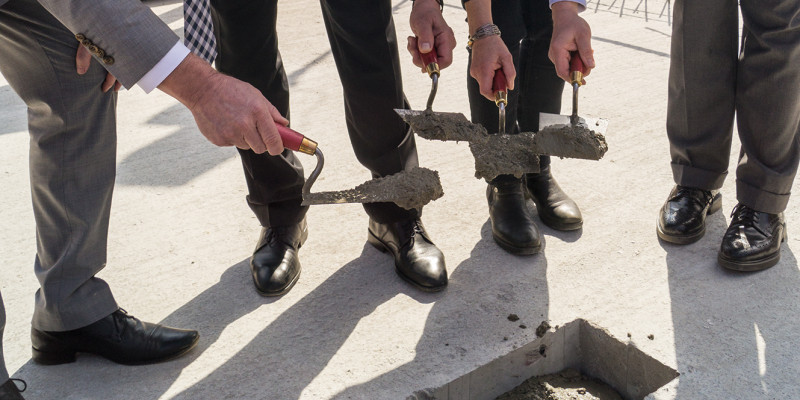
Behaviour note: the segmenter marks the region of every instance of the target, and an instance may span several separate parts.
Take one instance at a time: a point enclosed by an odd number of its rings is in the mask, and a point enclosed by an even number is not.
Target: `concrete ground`
[[[593,7],[583,14],[593,27],[597,65],[581,92],[581,114],[608,118],[609,153],[600,161],[554,160],[554,172],[562,186],[581,206],[586,222],[582,231],[563,233],[542,226],[546,244],[544,254],[519,258],[503,252],[491,239],[483,182],[473,178],[473,161],[467,145],[417,140],[421,165],[439,171],[446,196],[426,206],[423,221],[446,258],[451,281],[448,290],[432,295],[414,290],[395,274],[391,258],[365,244],[367,218],[360,205],[316,206],[309,211],[310,238],[301,251],[303,274],[293,290],[281,298],[263,298],[254,291],[247,262],[261,228],[245,203],[246,189],[236,151],[209,145],[198,132],[188,111],[164,93],[145,94],[137,88],[119,94],[118,176],[108,244],[108,266],[98,275],[109,282],[120,305],[144,320],[200,330],[199,346],[181,359],[150,366],[120,366],[94,356],[82,356],[73,364],[44,367],[30,361],[29,324],[37,282],[32,272],[36,235],[28,192],[26,109],[4,81],[0,83],[0,284],[8,316],[3,344],[10,373],[28,382],[27,399],[280,399],[305,398],[402,399],[418,389],[440,386],[536,338],[532,328],[547,319],[553,327],[583,317],[679,371],[681,376],[653,395],[657,399],[780,399],[800,397],[800,350],[796,328],[800,310],[800,271],[792,249],[800,245],[800,211],[794,198],[786,211],[789,233],[778,266],[756,274],[729,273],[716,264],[716,251],[736,201],[733,176],[723,187],[723,211],[709,217],[706,237],[686,247],[661,243],[654,232],[657,213],[672,186],[665,126],[670,27],[653,0],[649,22],[629,9],[620,17],[618,8]],[[297,0],[280,3],[279,29],[282,51],[292,86],[292,127],[319,141],[328,161],[315,190],[351,188],[371,177],[356,161],[346,136],[341,91],[316,0]],[[453,66],[443,71],[435,110],[469,113],[465,90],[467,54],[465,12],[451,0],[445,10],[459,41]],[[410,0],[394,0],[406,92],[413,108],[422,109],[431,84],[411,63],[404,50]],[[151,3],[157,13],[180,33],[181,3],[171,0]],[[734,170],[739,144],[734,140],[730,171]],[[300,155],[308,171],[315,159]],[[506,319],[511,312],[520,316],[518,323]]]

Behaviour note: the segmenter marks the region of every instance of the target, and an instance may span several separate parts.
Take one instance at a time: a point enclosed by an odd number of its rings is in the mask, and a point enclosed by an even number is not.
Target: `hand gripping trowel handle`
[[[506,117],[507,95],[507,81],[502,69],[496,70],[493,80],[492,89],[495,96],[495,102],[499,110],[499,115],[498,113],[499,120],[498,133],[505,134]]]
[[[570,82],[573,88],[573,98],[572,113],[570,117],[571,126],[577,125],[578,121],[578,88],[585,83],[583,79],[586,71],[585,65],[584,65],[579,53],[576,51],[571,52],[570,65]]]
[[[432,106],[438,87],[438,79],[440,75],[440,71],[438,63],[438,56],[434,47],[429,53],[420,53],[421,58],[428,74],[432,81],[431,91],[426,106],[426,112],[432,112]]]
[[[315,168],[306,180],[302,190],[303,196],[309,194],[312,185],[320,174],[324,164],[324,158],[316,142],[307,138],[298,132],[277,123],[276,126],[283,142],[284,147],[291,150],[300,152],[311,155],[317,156],[317,164]]]

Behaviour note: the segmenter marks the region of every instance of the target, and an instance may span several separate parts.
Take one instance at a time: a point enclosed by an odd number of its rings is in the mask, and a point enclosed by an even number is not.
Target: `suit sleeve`
[[[96,47],[90,49],[96,59],[126,87],[132,87],[166,55],[179,40],[178,36],[145,5],[140,0],[38,0],[43,6],[77,36],[84,38],[84,45],[91,44]]]

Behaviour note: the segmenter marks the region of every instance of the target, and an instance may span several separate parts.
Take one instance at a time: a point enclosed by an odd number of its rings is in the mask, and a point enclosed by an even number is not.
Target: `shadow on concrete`
[[[797,398],[800,393],[797,378],[800,374],[800,348],[796,346],[797,322],[800,318],[800,275],[797,260],[788,244],[784,243],[779,264],[767,270],[755,273],[739,273],[726,270],[717,264],[717,252],[727,224],[722,211],[708,217],[706,236],[697,243],[684,246],[661,243],[667,253],[666,257],[678,370],[681,375],[675,399],[735,399]],[[715,391],[709,392],[709,382],[714,382]]]
[[[6,117],[11,118],[4,118],[2,124],[0,124],[0,135],[4,134],[20,132],[21,131],[27,132],[27,108],[23,102],[11,88],[9,85],[0,86],[0,104]]]
[[[154,141],[148,145],[132,153],[119,162],[116,181],[117,185],[140,186],[165,186],[169,187],[180,186],[207,172],[223,162],[236,156],[236,151],[231,148],[220,148],[209,143],[194,124],[194,120],[178,114],[190,112],[180,104],[175,104],[147,121],[147,124],[173,126],[178,129],[170,135]],[[188,121],[186,125],[178,125],[176,121]],[[147,131],[136,133],[146,135]]]
[[[338,399],[403,399],[418,390],[437,387],[525,344],[536,339],[535,330],[540,322],[548,319],[549,297],[546,273],[547,261],[543,254],[529,257],[519,257],[508,254],[497,246],[491,236],[490,223],[485,223],[482,228],[480,241],[476,243],[468,258],[453,269],[446,295],[435,303],[428,316],[424,331],[416,347],[414,359],[366,382],[352,386],[334,396]],[[511,313],[519,315],[520,320],[513,322],[507,318]],[[494,329],[498,325],[504,325],[503,330]]]

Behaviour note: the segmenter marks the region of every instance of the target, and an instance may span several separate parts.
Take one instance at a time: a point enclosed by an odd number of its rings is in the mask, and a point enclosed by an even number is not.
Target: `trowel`
[[[429,202],[443,196],[443,191],[439,177],[438,172],[423,168],[417,167],[388,176],[370,180],[350,190],[312,193],[311,188],[319,176],[324,165],[324,157],[316,142],[307,138],[302,134],[287,127],[277,124],[278,131],[282,139],[285,148],[317,157],[317,165],[306,180],[302,190],[303,205],[386,202],[392,202],[403,208],[409,209],[420,208]]]
[[[604,136],[609,122],[604,119],[578,117],[578,95],[580,86],[586,83],[583,79],[586,69],[578,52],[571,52],[570,65],[570,83],[573,89],[572,114],[568,116],[548,113],[539,113],[539,131],[535,138],[535,145],[542,154],[554,153],[562,157],[598,160],[603,157],[608,148]]]

